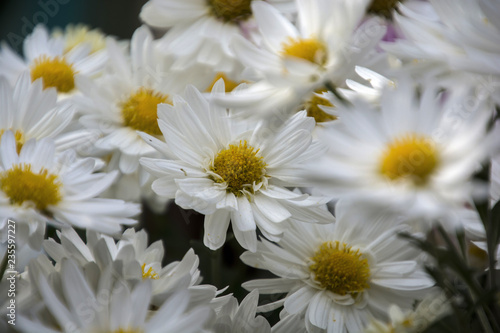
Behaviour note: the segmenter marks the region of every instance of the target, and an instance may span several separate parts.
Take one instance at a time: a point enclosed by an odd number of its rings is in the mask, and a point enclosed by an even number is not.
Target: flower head
[[[282,222],[292,217],[304,222],[331,222],[331,214],[319,207],[327,201],[290,191],[284,187],[299,186],[301,180],[295,176],[295,172],[306,159],[317,155],[322,150],[310,136],[315,123],[306,117],[305,112],[296,114],[274,133],[266,129],[263,123],[252,129],[251,124],[228,115],[225,108],[209,105],[200,93],[192,87],[188,87],[185,92],[186,100],[174,96],[173,106],[159,105],[159,126],[165,138],[166,144],[149,135],[143,134],[143,138],[165,156],[165,159],[142,158],[140,163],[158,179],[153,184],[153,190],[160,195],[175,198],[176,203],[184,208],[193,209],[205,214],[205,245],[215,250],[224,244],[228,224],[231,219],[236,238],[243,247],[254,250],[256,245],[256,225],[268,239],[276,240],[283,231]],[[220,93],[224,89],[221,81],[212,93]]]

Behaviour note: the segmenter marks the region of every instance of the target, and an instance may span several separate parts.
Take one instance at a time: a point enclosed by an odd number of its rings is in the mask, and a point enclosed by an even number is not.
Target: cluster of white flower
[[[492,207],[500,198],[500,149],[496,121],[500,104],[500,3],[492,0],[148,0],[139,15],[144,24],[126,42],[79,25],[51,32],[39,24],[25,40],[21,57],[4,42],[0,49],[0,239],[2,252],[0,330],[26,332],[248,332],[422,332],[433,322],[448,315],[452,296],[425,267],[440,261],[412,245],[407,238],[422,242],[436,232],[437,225],[451,235],[464,228],[471,253],[495,255],[500,231],[491,234],[473,203],[485,201]],[[164,265],[164,248],[160,240],[149,245],[147,231],[132,229],[141,217],[143,203],[161,213],[169,202],[204,215],[204,245],[212,251],[224,247],[229,233],[246,251],[240,258],[248,266],[269,271],[277,277],[245,281],[242,287],[251,292],[239,303],[229,290],[202,283],[198,257],[191,248],[180,261]],[[6,271],[11,224],[15,220],[17,259],[17,325],[7,325]],[[260,313],[268,313],[282,308],[273,326]],[[490,181],[482,181],[475,175],[490,164]],[[272,294],[272,301],[259,306],[259,295]],[[57,231],[58,240],[47,236],[47,230]],[[500,266],[490,259],[490,270]]]

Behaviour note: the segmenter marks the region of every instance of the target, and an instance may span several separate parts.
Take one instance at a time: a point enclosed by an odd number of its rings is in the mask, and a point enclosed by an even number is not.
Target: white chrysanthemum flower
[[[252,17],[251,3],[258,2],[250,0],[150,0],[143,7],[140,14],[141,19],[149,25],[162,28],[171,28],[162,39],[161,44],[165,50],[178,56],[179,60],[175,67],[184,69],[197,62],[207,64],[220,71],[231,71],[238,62],[234,59],[234,54],[230,47],[232,37],[236,35],[246,35],[250,33],[250,26],[247,22],[251,21]],[[294,7],[293,0],[269,0],[267,1],[286,11]]]
[[[329,150],[322,160],[309,167],[307,172],[325,192],[340,197],[361,198],[404,210],[404,215],[417,215],[429,217],[442,217],[453,213],[469,200],[475,189],[470,179],[491,146],[490,142],[485,138],[489,112],[480,101],[471,102],[470,97],[451,93],[444,96],[430,83],[418,91],[409,79],[401,77],[398,81],[397,89],[388,89],[381,95],[380,108],[376,108],[360,100],[352,100],[353,106],[339,113],[341,118],[320,135],[329,146]]]
[[[402,59],[421,74],[427,75],[431,73],[445,75],[441,78],[452,87],[458,85],[463,85],[482,88],[482,93],[492,97],[498,102],[498,81],[500,77],[500,68],[499,64],[500,52],[500,11],[497,3],[493,0],[430,0],[429,2],[421,1],[414,1],[405,5],[399,4],[401,14],[395,15],[395,22],[405,36],[393,43],[384,44],[384,49]]]
[[[34,248],[39,247],[43,238],[46,222],[96,230],[110,234],[115,234],[121,231],[121,225],[130,225],[138,222],[131,217],[141,212],[139,206],[118,200],[95,198],[108,187],[116,179],[117,173],[94,173],[96,163],[94,159],[77,159],[76,155],[71,151],[59,155],[55,155],[55,146],[52,140],[47,138],[38,141],[30,140],[24,144],[18,155],[15,137],[11,131],[7,131],[1,136],[0,150],[0,189],[1,239],[5,240],[7,236],[7,218],[15,219],[18,232],[16,237],[19,245],[26,242],[28,236],[30,245]]]
[[[273,130],[264,127],[262,123],[256,126],[228,116],[225,108],[210,105],[194,87],[188,87],[185,93],[186,101],[179,97],[175,98],[173,106],[163,104],[158,107],[159,126],[165,137],[166,143],[143,133],[144,139],[164,155],[167,159],[141,158],[141,164],[158,179],[153,183],[153,189],[157,194],[175,199],[179,206],[206,214],[204,244],[213,250],[219,248],[224,244],[230,220],[237,240],[245,248],[254,251],[256,247],[256,225],[268,239],[277,240],[284,229],[282,222],[292,217],[303,222],[332,222],[331,214],[321,207],[327,200],[292,192],[286,188],[300,186],[302,180],[296,176],[303,162],[319,155],[322,150],[320,143],[312,140],[311,133],[314,127],[314,121],[301,112],[289,119],[283,126]],[[224,89],[219,81],[212,94],[221,93]]]
[[[81,123],[88,128],[99,129],[102,133],[102,138],[95,142],[96,147],[109,152],[115,151],[119,156],[119,168],[122,173],[129,174],[136,171],[139,165],[138,158],[142,156],[154,156],[155,150],[141,139],[136,131],[141,131],[157,137],[161,137],[161,132],[157,123],[157,105],[161,103],[171,103],[171,94],[179,92],[179,86],[173,76],[166,75],[162,70],[161,60],[156,54],[151,33],[146,27],[139,27],[132,37],[130,49],[130,56],[126,55],[114,40],[108,42],[108,51],[112,60],[112,74],[99,79],[93,82],[83,78],[77,80],[77,86],[84,96],[74,99],[84,114],[80,119]]]
[[[343,86],[346,78],[354,72],[354,65],[370,57],[372,51],[384,34],[386,28],[378,18],[369,19],[358,28],[369,0],[345,1],[313,0],[298,0],[298,27],[295,26],[272,6],[260,0],[251,4],[263,40],[260,48],[241,37],[234,39],[234,51],[243,64],[258,71],[264,79],[251,85],[247,88],[218,98],[221,104],[240,109],[248,115],[252,115],[259,109],[259,116],[271,110],[295,110],[311,97],[311,93],[323,91],[332,86]]]
[[[261,269],[266,269],[280,277],[275,279],[252,280],[243,284],[245,288],[251,290],[256,289],[262,294],[287,293],[285,297],[279,301],[262,306],[261,310],[268,311],[283,305],[287,313],[296,315],[305,313],[305,323],[309,332],[319,328],[331,332],[361,332],[371,317],[386,318],[388,308],[393,302],[405,309],[410,309],[415,299],[422,298],[434,282],[424,272],[417,261],[418,251],[397,236],[396,232],[406,230],[402,227],[392,227],[396,222],[392,216],[365,211],[360,211],[357,205],[340,201],[336,206],[337,221],[333,224],[327,225],[304,224],[291,222],[278,246],[262,239],[256,253],[245,252],[241,258],[246,264]]]
[[[415,310],[404,312],[396,305],[392,305],[389,309],[390,322],[388,323],[377,320],[372,320],[369,325],[365,328],[364,333],[423,333],[434,322],[451,312],[450,302],[444,294],[436,295],[431,294],[422,300],[418,305]]]
[[[49,277],[44,274],[37,275],[36,292],[40,294],[43,300],[43,307],[38,307],[37,311],[21,313],[17,324],[23,332],[80,332],[84,333],[103,332],[119,333],[124,332],[148,332],[168,333],[189,332],[193,333],[204,332],[203,328],[211,314],[210,308],[203,304],[193,308],[189,308],[190,297],[187,291],[181,290],[171,295],[157,310],[150,312],[152,289],[150,281],[142,281],[131,288],[120,276],[114,275],[113,266],[101,270],[94,266],[79,267],[72,259],[64,259],[61,263],[61,270]]]
[[[63,151],[81,144],[85,144],[94,138],[96,134],[86,130],[69,130],[74,123],[73,119],[75,110],[74,106],[66,101],[57,101],[57,94],[55,89],[43,89],[42,81],[39,79],[32,83],[29,72],[25,72],[19,77],[13,89],[4,77],[0,77],[0,93],[2,97],[0,103],[0,138],[4,131],[9,130],[15,133],[18,150],[19,151],[24,143],[30,139],[41,139],[45,137],[49,137],[54,139],[58,151]]]
[[[32,81],[42,77],[45,88],[52,87],[56,88],[59,94],[70,94],[75,92],[75,78],[80,75],[89,76],[97,75],[104,67],[108,59],[107,53],[103,51],[91,53],[91,46],[85,43],[74,47],[66,53],[65,50],[65,38],[50,37],[46,28],[42,25],[37,25],[32,33],[25,39],[23,48],[24,52],[24,59],[20,57],[5,43],[2,44],[2,49],[0,52],[0,74],[6,77],[12,85],[14,84],[21,73],[29,69]]]
[[[127,229],[123,234],[120,240],[116,243],[111,237],[90,231],[87,232],[87,241],[86,245],[72,228],[66,228],[57,234],[61,241],[58,244],[54,239],[44,240],[43,247],[47,253],[56,263],[60,263],[65,258],[72,258],[82,267],[91,262],[95,262],[102,270],[118,261],[122,262],[125,279],[140,280],[150,279],[152,283],[152,304],[160,305],[167,296],[180,289],[188,289],[194,300],[203,300],[207,303],[213,300],[217,293],[217,289],[210,285],[199,285],[202,279],[198,268],[199,260],[192,249],[188,251],[181,261],[172,262],[163,268],[162,264],[164,249],[162,243],[158,241],[148,246],[147,235],[144,230],[137,232],[132,229]]]

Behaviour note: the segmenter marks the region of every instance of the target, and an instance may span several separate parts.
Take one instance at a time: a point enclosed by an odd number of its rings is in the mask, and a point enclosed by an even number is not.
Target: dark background
[[[5,41],[14,49],[19,52],[22,50],[22,41],[32,30],[37,23],[42,23],[50,28],[59,27],[63,28],[70,23],[83,23],[94,28],[98,28],[106,34],[113,35],[122,39],[131,37],[135,29],[141,25],[138,15],[142,6],[147,0],[47,0],[0,0],[0,40]]]

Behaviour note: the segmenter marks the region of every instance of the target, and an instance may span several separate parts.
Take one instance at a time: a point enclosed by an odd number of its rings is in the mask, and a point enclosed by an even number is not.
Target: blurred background
[[[19,52],[22,48],[22,41],[33,29],[36,24],[42,23],[50,28],[59,27],[63,28],[70,23],[83,23],[93,28],[98,28],[106,34],[115,36],[120,39],[129,38],[135,29],[141,25],[138,15],[142,6],[147,0],[22,0],[0,0],[0,39],[7,42],[12,48]]]

